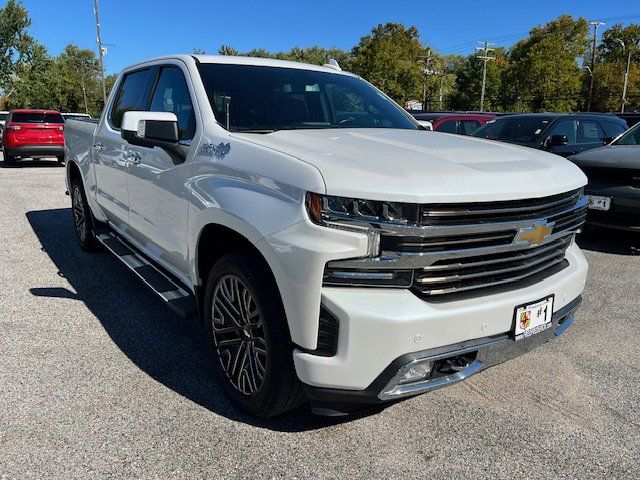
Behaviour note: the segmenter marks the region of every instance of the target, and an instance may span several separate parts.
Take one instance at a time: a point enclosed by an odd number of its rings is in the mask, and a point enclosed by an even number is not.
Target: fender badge
[[[230,143],[222,143],[216,144],[218,145],[207,143],[202,145],[199,152],[199,155],[213,157],[220,160],[225,158],[230,152],[231,148]]]

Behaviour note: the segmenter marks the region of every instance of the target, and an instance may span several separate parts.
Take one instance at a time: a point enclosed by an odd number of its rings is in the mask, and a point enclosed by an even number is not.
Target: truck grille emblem
[[[528,241],[531,246],[540,245],[548,236],[552,234],[555,222],[548,222],[544,220],[534,222],[533,226],[521,228],[516,235],[513,243]]]

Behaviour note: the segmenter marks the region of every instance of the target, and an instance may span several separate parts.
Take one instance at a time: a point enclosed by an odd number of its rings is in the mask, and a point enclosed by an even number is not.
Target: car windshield
[[[207,94],[217,119],[220,124],[235,132],[270,133],[277,130],[347,128],[389,128],[418,130],[419,128],[406,112],[383,94],[359,78],[346,75],[291,68],[222,64],[203,64],[199,68]]]
[[[64,120],[61,114],[57,113],[29,112],[31,113],[17,112],[12,115],[11,121],[15,123],[64,123]]]
[[[476,137],[526,144],[538,141],[543,133],[551,122],[552,118],[540,117],[523,117],[517,118],[509,117],[505,117],[487,123],[482,127],[475,131],[472,135]]]
[[[640,122],[630,129],[614,142],[613,141],[612,145],[640,145]]]

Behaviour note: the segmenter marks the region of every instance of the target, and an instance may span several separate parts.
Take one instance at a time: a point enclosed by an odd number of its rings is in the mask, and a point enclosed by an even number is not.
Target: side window
[[[123,80],[109,116],[112,124],[115,128],[120,128],[122,122],[123,116],[126,111],[141,111],[146,110],[147,98],[147,86],[150,75],[150,69],[146,69],[135,72],[126,75]]]
[[[604,121],[604,125],[606,130],[607,130],[608,136],[615,138],[626,131],[625,127],[622,125],[617,123],[606,121]]]
[[[448,120],[443,122],[435,129],[440,132],[451,133],[456,133],[456,128],[457,124],[456,120]]]
[[[181,69],[177,67],[163,67],[162,69],[151,100],[150,111],[165,112],[172,112],[177,116],[178,122],[179,136],[180,140],[191,140],[195,134],[196,126],[194,109],[184,75]]]
[[[470,135],[476,130],[480,127],[480,122],[479,122],[475,120],[463,120],[459,123],[461,127],[459,132],[465,135]]]
[[[577,144],[577,122],[574,120],[560,120],[551,127],[548,137],[555,135],[566,135],[568,139],[568,144]]]
[[[594,143],[601,142],[606,136],[604,132],[597,121],[593,120],[582,120],[579,122],[578,137],[578,143]]]

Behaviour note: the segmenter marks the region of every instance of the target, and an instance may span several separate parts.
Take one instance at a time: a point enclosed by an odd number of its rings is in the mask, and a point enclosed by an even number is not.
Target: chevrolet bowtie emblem
[[[548,222],[544,220],[535,222],[532,227],[525,227],[520,229],[514,240],[516,242],[528,241],[530,245],[540,245],[553,231],[556,222]]]

